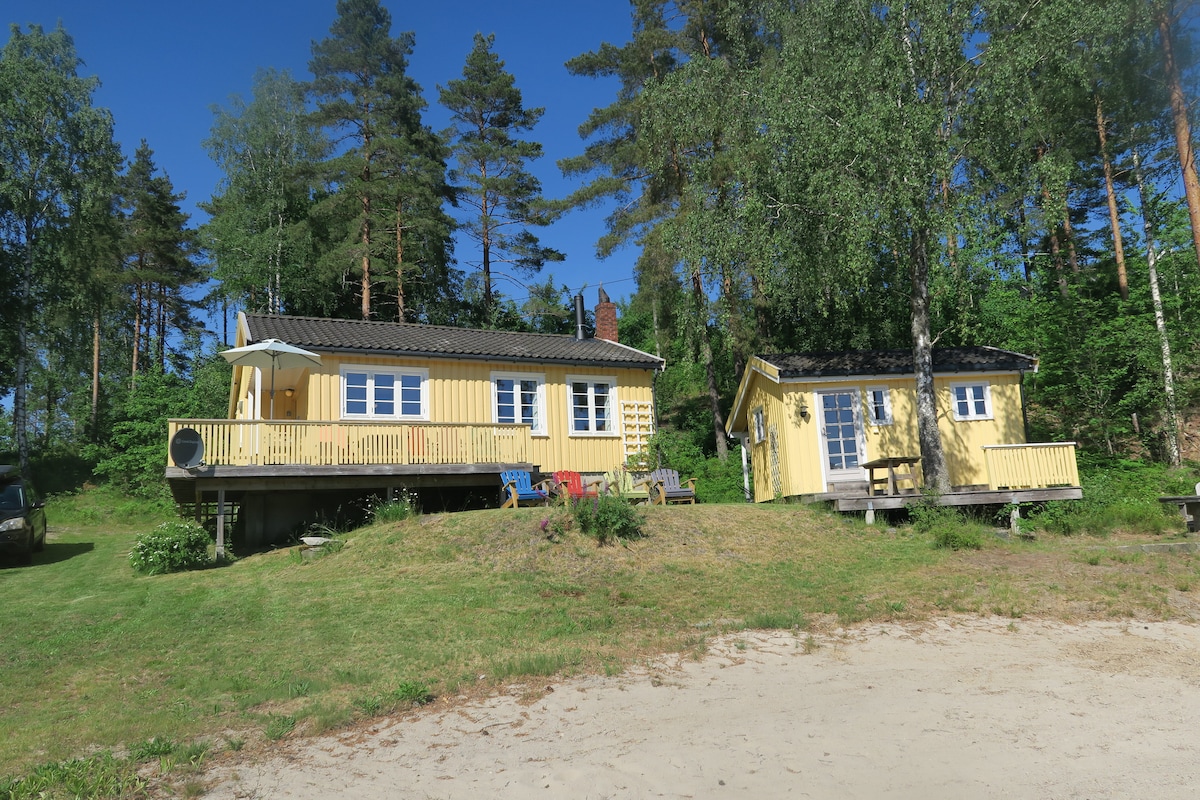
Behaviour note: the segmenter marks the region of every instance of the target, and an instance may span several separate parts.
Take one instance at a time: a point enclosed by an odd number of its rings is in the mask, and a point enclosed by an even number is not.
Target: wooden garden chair
[[[604,482],[602,478],[585,483],[580,473],[568,470],[563,470],[553,473],[553,491],[557,497],[567,500],[598,497],[601,492],[601,488]]]
[[[681,483],[679,474],[676,470],[664,469],[652,471],[649,477],[650,493],[654,504],[661,505],[676,503],[695,503],[695,478],[690,478]]]
[[[503,482],[502,494],[505,498],[501,508],[515,508],[522,504],[548,505],[550,497],[549,481],[543,481],[533,484],[529,470],[511,470],[501,472],[500,477]]]
[[[650,503],[650,493],[647,481],[635,482],[631,473],[623,468],[618,468],[610,472],[606,472],[604,477],[607,493],[619,497],[634,503]]]

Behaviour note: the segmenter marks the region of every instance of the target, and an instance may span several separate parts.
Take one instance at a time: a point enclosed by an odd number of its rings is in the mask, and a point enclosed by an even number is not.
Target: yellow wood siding
[[[996,374],[982,376],[968,375],[934,378],[938,402],[938,418],[951,484],[955,486],[986,486],[988,482],[986,463],[984,459],[983,446],[1001,444],[1020,444],[1026,442],[1021,404],[1019,375]],[[960,383],[988,383],[990,392],[991,419],[977,420],[956,420],[953,411],[951,385]],[[915,389],[908,389],[908,395],[915,396]],[[913,454],[920,454],[918,445]]]
[[[296,420],[339,421],[342,415],[342,368],[356,366],[398,369],[409,367],[428,371],[427,392],[428,423],[494,423],[492,376],[496,373],[539,375],[543,381],[546,424],[545,435],[533,435],[530,450],[531,462],[547,471],[570,469],[583,472],[605,472],[625,462],[621,402],[651,403],[653,399],[651,370],[583,367],[445,359],[441,360],[334,354],[325,354],[320,367],[314,368],[300,379],[294,398]],[[613,433],[606,435],[572,435],[567,377],[578,378],[608,378],[615,381],[615,390],[608,402]],[[236,384],[240,399],[245,399],[251,381],[247,377]],[[277,391],[276,416],[280,417],[279,395]],[[242,416],[249,416],[248,402]]]
[[[886,456],[920,456],[916,419],[915,385],[911,377],[850,378],[844,381],[819,381],[779,384],[759,374],[751,376],[744,390],[745,429],[750,431],[755,501],[769,500],[780,494],[788,496],[826,493],[817,392],[852,391],[857,394],[861,412],[863,443],[862,462]],[[939,420],[952,486],[988,485],[988,471],[983,446],[1025,443],[1019,376],[1014,374],[967,374],[934,378]],[[955,420],[951,389],[954,384],[988,384],[991,419]],[[866,406],[868,389],[886,388],[891,408],[891,424],[871,424]],[[762,407],[767,435],[765,442],[753,441],[754,410]],[[770,436],[773,424],[779,441],[778,465],[772,464]],[[801,405],[808,407],[807,419],[800,415]]]

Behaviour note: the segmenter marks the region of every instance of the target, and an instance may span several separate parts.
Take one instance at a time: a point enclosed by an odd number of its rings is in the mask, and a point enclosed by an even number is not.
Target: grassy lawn
[[[987,539],[982,550],[939,550],[908,528],[873,527],[796,506],[699,506],[647,509],[645,538],[604,548],[574,530],[547,539],[544,508],[424,516],[344,534],[341,549],[311,559],[294,547],[250,556],[224,567],[148,578],[134,574],[127,557],[135,536],[156,521],[130,510],[103,520],[73,508],[50,508],[52,538],[31,566],[0,566],[0,605],[6,612],[0,704],[0,799],[8,777],[27,775],[37,765],[106,751],[154,754],[154,742],[198,743],[216,750],[334,729],[395,708],[427,690],[436,697],[476,693],[521,676],[616,671],[642,656],[667,651],[702,652],[707,636],[747,627],[821,629],[871,620],[918,620],[946,612],[1011,616],[1181,618],[1200,618],[1200,558],[1190,554],[1144,554],[1119,551],[1120,538],[1042,537],[1035,541]]]

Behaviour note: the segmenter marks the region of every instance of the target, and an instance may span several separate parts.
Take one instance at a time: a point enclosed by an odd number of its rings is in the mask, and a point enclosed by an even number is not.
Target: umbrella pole
[[[269,405],[270,409],[270,416],[271,420],[274,420],[274,410],[273,406],[274,402],[275,384],[275,358],[273,355],[272,359],[270,389],[270,401]]]

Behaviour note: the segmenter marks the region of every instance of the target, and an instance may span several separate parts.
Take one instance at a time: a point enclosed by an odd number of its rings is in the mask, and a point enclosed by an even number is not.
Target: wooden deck
[[[437,490],[500,491],[502,471],[517,469],[538,473],[541,467],[530,462],[531,438],[529,426],[497,424],[381,423],[332,421],[168,420],[168,440],[181,430],[193,430],[203,443],[203,460],[189,469],[170,462],[164,471],[174,499],[184,512],[202,519],[210,515],[216,520],[219,548],[223,548],[226,522],[234,519],[242,542],[254,547],[280,539],[305,522],[329,513],[352,493],[391,497],[398,491]]]
[[[996,490],[988,489],[970,489],[955,491],[937,498],[938,505],[950,506],[999,505],[1064,500],[1077,500],[1082,498],[1082,489],[1078,487],[1054,487],[1050,488]],[[924,499],[918,494],[877,495],[828,493],[813,496],[812,501],[832,501],[838,511],[844,512],[873,510],[900,509]]]
[[[527,425],[503,424],[384,423],[328,421],[191,420],[172,419],[168,421],[168,441],[181,429],[192,429],[204,443],[204,465],[219,467],[263,467],[286,466],[321,467],[364,467],[382,465],[415,467],[529,463],[531,438],[530,429]]]

